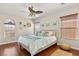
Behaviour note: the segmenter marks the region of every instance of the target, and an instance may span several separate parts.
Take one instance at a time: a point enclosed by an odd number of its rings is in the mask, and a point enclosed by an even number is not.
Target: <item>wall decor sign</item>
[[[53,25],[56,25],[56,22],[54,22]]]
[[[50,26],[51,25],[47,23],[46,26]]]

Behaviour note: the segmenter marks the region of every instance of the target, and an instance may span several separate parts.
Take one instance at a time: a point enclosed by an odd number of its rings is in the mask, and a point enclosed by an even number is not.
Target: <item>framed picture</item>
[[[22,22],[19,22],[19,24],[22,24]]]
[[[44,27],[44,24],[40,25],[43,27]]]
[[[31,23],[27,23],[27,27],[31,27]]]
[[[46,26],[50,26],[51,25],[47,23]]]

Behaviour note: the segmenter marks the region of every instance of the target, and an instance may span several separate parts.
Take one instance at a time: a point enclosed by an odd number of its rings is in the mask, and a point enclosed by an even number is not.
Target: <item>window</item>
[[[10,19],[6,19],[6,21],[4,23],[4,39],[14,39],[15,37],[15,24],[14,20]]]
[[[61,20],[61,38],[71,39],[75,39],[76,37],[77,25],[77,14],[71,14],[73,15],[69,15],[61,17],[60,16]]]
[[[15,28],[15,24],[14,20],[8,19],[4,22],[4,26],[5,30],[13,30]]]

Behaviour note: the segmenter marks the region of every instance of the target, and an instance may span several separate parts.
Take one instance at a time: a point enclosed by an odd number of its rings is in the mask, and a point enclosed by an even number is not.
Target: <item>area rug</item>
[[[72,53],[59,49],[58,49],[49,56],[72,56]]]

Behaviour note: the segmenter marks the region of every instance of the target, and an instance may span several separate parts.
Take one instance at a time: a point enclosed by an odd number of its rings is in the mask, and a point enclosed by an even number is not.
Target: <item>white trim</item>
[[[79,48],[75,47],[71,47],[72,49],[79,50]]]
[[[0,43],[0,45],[12,43],[17,42],[16,39],[15,41],[5,42]]]

